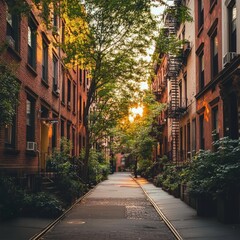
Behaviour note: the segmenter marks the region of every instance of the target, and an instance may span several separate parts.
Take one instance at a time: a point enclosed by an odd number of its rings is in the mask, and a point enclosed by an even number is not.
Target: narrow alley
[[[70,240],[79,239],[83,240],[85,239],[97,240],[113,239],[118,240],[137,239],[146,240],[157,239],[166,240],[174,239],[172,234],[157,213],[151,204],[146,198],[140,186],[131,178],[129,173],[120,173],[109,176],[109,180],[102,182],[85,198],[70,211],[62,221],[61,221],[41,238],[46,240],[55,239],[72,239]]]

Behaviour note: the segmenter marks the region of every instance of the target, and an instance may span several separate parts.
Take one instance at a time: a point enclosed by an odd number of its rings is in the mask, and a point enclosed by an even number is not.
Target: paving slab
[[[58,240],[69,239],[74,240],[76,239],[87,240],[154,240],[158,239],[165,240],[174,240],[173,235],[159,216],[139,186],[131,177],[129,173],[120,173],[109,176],[109,179],[101,183],[85,198],[70,211],[61,222],[60,222],[40,239],[49,240]]]
[[[196,210],[192,208],[178,198],[176,198],[168,193],[150,183],[146,180],[142,178],[135,179],[138,183],[155,203],[157,206],[167,218],[180,234],[183,239],[212,240],[240,240],[240,224],[229,225],[218,222],[216,218],[206,218],[197,216]]]

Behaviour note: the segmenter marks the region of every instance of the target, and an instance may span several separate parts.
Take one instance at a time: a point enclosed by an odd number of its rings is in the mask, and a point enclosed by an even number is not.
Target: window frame
[[[57,56],[53,53],[52,60],[52,75],[53,73],[52,80],[52,84],[53,90],[55,93],[58,89],[58,85],[59,79],[58,80],[59,71],[58,73],[59,69],[59,61]]]
[[[219,46],[217,30],[215,30],[211,37],[211,75],[213,80],[214,78],[218,73],[219,71],[218,63],[219,65],[219,58],[218,60],[219,54]],[[215,40],[217,40],[217,45],[215,45]],[[215,49],[217,49],[216,53],[215,54]]]
[[[20,16],[9,11],[9,7],[7,5],[6,10],[6,39],[9,47],[10,47],[19,53],[20,51]],[[10,20],[9,18],[8,20],[9,15],[11,18],[11,23],[9,22]]]
[[[228,6],[227,5],[228,11],[228,25],[229,29],[228,34],[229,46],[229,52],[236,52],[237,48],[237,16],[235,19],[235,29],[233,32],[233,9],[236,8],[236,16],[238,15],[237,14],[236,1],[234,0],[233,1],[232,0]]]
[[[46,83],[48,83],[48,59],[49,51],[49,47],[48,43],[44,37],[42,39],[42,80]]]
[[[26,99],[26,141],[29,142],[34,142],[35,140],[35,110],[36,100],[29,95],[28,95]],[[28,102],[30,103],[30,108],[27,106],[29,105]],[[29,111],[30,109],[30,113]]]

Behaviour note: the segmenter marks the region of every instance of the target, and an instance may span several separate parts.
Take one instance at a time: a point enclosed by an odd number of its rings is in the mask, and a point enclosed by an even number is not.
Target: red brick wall
[[[68,110],[66,105],[60,104],[61,96],[57,96],[53,93],[52,82],[52,57],[53,53],[57,54],[60,59],[64,54],[62,51],[57,49],[51,43],[57,40],[51,35],[51,31],[47,31],[38,15],[38,11],[34,9],[34,15],[38,23],[36,39],[37,39],[37,54],[36,75],[27,67],[28,45],[28,19],[25,15],[21,18],[20,27],[20,49],[19,54],[20,58],[16,58],[14,54],[8,49],[0,56],[1,60],[10,64],[12,68],[16,69],[16,74],[21,83],[21,88],[19,96],[19,105],[17,109],[16,145],[14,151],[9,151],[6,154],[6,149],[4,145],[4,126],[0,130],[0,169],[14,169],[14,171],[25,173],[36,172],[38,168],[38,155],[30,156],[26,154],[26,105],[27,93],[32,95],[36,101],[35,114],[35,140],[39,150],[41,138],[40,140],[41,117],[40,112],[42,104],[49,109],[49,118],[52,118],[52,113],[57,114],[59,118],[63,117],[67,121],[71,122],[75,129],[76,134],[75,143],[75,153],[79,153],[79,140],[78,138],[80,130],[83,136],[85,134],[83,125],[79,121],[78,111],[79,107],[79,95],[81,94],[86,103],[86,89],[84,92],[79,83],[79,72],[76,67],[76,71],[69,69],[68,71],[68,75],[65,79],[67,83],[67,78],[71,79],[72,83],[76,83],[76,114],[73,113],[73,109]],[[48,87],[42,81],[42,32],[45,33],[50,42],[48,48]],[[1,27],[0,38],[0,44],[4,44],[6,37],[6,6],[4,2],[0,0],[0,23]],[[57,125],[57,131],[58,145],[59,147],[60,131],[60,120]],[[49,143],[49,151],[51,151],[51,138]],[[65,97],[67,93],[67,84],[65,87]],[[72,141],[72,136],[70,138]]]

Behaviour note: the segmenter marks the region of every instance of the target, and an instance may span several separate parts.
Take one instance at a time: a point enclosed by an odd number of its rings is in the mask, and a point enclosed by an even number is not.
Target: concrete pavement
[[[57,225],[44,235],[40,239],[52,240],[73,239],[90,240],[133,240],[137,239],[146,240],[154,240],[158,239],[165,240],[173,240],[174,237],[145,196],[142,190],[136,182],[131,178],[129,173],[117,173],[119,174],[110,175],[108,180],[101,183],[85,198],[72,209]]]
[[[216,219],[212,218],[208,218],[198,217],[195,209],[192,208],[179,199],[174,197],[161,189],[155,186],[151,183],[142,178],[137,178],[136,180],[138,183],[156,205],[167,218],[175,228],[184,240],[190,239],[207,240],[240,240],[240,225],[228,225],[220,223]]]
[[[53,240],[69,239],[73,240],[76,239],[103,240],[107,239],[122,240],[139,239],[144,240],[159,239],[163,240],[168,239],[174,239],[172,234],[152,206],[150,202],[162,213],[176,230],[183,239],[216,240],[240,240],[240,225],[226,225],[219,222],[215,218],[210,219],[197,216],[196,211],[180,200],[170,195],[142,178],[132,179],[129,173],[119,173],[109,176],[110,179],[101,183],[85,198],[73,207],[60,222],[45,235],[40,239]],[[23,219],[15,219],[11,221],[0,224],[0,239],[7,240],[26,240],[42,230],[52,220],[48,219],[25,218]],[[150,201],[147,201],[143,191],[148,195]]]

